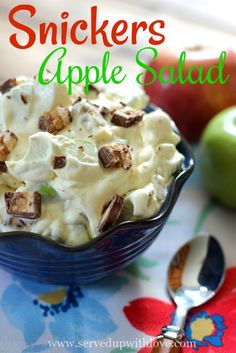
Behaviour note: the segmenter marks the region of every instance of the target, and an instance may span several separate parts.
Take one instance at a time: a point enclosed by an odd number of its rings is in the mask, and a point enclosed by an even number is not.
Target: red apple
[[[208,121],[220,111],[228,107],[236,104],[236,51],[230,49],[226,50],[227,56],[223,72],[225,76],[229,74],[229,80],[225,85],[218,83],[214,84],[204,83],[191,84],[189,83],[181,84],[178,82],[174,84],[162,84],[158,78],[153,84],[145,86],[145,91],[150,97],[152,102],[160,107],[170,115],[176,123],[179,129],[188,140],[194,142],[198,141],[202,132]],[[198,66],[202,66],[205,73],[212,65],[218,65],[220,54],[225,49],[217,50],[199,46],[187,49],[183,48],[186,52],[186,61],[184,66],[183,75],[186,75],[190,67],[194,65]],[[159,52],[157,59],[148,64],[158,72],[164,65],[174,65],[177,74],[178,62],[181,51],[166,51]],[[145,82],[151,82],[151,73],[147,71],[145,77]],[[168,78],[168,73],[165,77],[166,81]]]

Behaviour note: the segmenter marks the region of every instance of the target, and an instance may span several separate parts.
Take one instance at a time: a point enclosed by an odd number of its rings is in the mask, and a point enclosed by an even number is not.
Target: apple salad
[[[168,186],[184,158],[175,148],[181,138],[173,131],[170,118],[160,109],[147,114],[142,110],[147,104],[147,98],[144,94],[125,96],[110,92],[98,90],[96,87],[90,86],[90,95],[85,97],[82,86],[78,88],[77,96],[67,96],[67,87],[56,83],[43,86],[34,79],[20,77],[6,81],[0,87],[0,231],[5,232],[21,230],[36,233],[59,242],[72,246],[84,243],[123,220],[134,220],[150,218],[159,210],[165,199]]]

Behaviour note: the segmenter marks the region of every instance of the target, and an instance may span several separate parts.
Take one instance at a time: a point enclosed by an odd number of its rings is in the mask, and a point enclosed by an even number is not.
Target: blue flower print
[[[200,346],[201,347],[205,347],[209,345],[216,347],[223,347],[222,338],[224,334],[224,330],[227,328],[224,324],[224,319],[221,315],[217,314],[210,315],[205,311],[200,311],[196,313],[198,314],[194,314],[189,317],[185,330],[186,339],[194,342],[196,346],[195,346],[194,350],[198,350]],[[200,330],[201,326],[205,330]],[[204,332],[204,337],[202,333],[202,332]]]
[[[1,300],[2,309],[10,324],[22,333],[25,347],[22,353],[32,353],[42,352],[50,348],[48,344],[42,339],[47,327],[51,338],[59,341],[68,341],[97,340],[102,339],[114,332],[117,328],[103,302],[118,292],[123,286],[128,284],[128,278],[116,275],[93,284],[79,287],[75,284],[65,287],[36,283],[13,276],[13,283],[8,286],[4,291]],[[62,351],[74,352],[78,352],[78,348],[68,346]],[[85,348],[80,348],[80,353],[89,353]]]

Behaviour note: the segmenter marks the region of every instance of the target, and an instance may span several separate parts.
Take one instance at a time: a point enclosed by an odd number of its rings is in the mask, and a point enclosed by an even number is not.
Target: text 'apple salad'
[[[179,136],[173,131],[170,118],[161,110],[146,114],[142,109],[147,105],[147,99],[144,94],[124,97],[114,93],[100,91],[90,86],[90,96],[85,97],[82,88],[78,90],[78,97],[68,97],[67,86],[55,84],[41,86],[36,80],[21,78],[7,80],[0,88],[0,232],[21,230],[29,231],[68,245],[78,245],[84,243],[123,220],[136,220],[149,218],[159,210],[165,199],[168,186],[174,174],[183,162],[183,156],[176,150],[176,145],[179,141]]]

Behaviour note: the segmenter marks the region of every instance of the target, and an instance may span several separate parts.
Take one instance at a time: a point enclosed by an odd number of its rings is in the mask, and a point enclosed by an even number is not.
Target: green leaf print
[[[134,263],[128,266],[124,271],[129,274],[135,277],[136,278],[148,281],[149,280],[149,276],[146,275],[143,271],[143,269],[151,268],[156,266],[158,265],[158,261],[149,259],[147,258],[142,257],[139,259]]]
[[[202,208],[199,213],[196,224],[195,225],[194,231],[194,235],[196,235],[202,231],[202,228],[208,216],[212,211],[215,207],[215,202],[211,200],[209,200]]]
[[[170,219],[167,221],[167,225],[180,225],[181,223],[181,221],[176,219]]]
[[[149,259],[147,258],[141,257],[141,258],[137,260],[137,261],[141,267],[150,268],[154,267],[158,265],[158,261]]]

